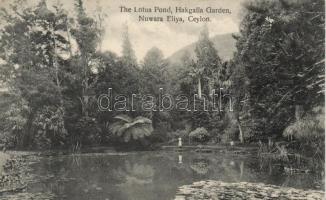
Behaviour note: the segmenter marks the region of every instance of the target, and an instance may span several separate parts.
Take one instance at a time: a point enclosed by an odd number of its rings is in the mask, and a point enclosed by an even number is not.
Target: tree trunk
[[[239,120],[237,120],[237,122],[239,130],[239,139],[242,144],[244,142],[244,138],[242,128]]]
[[[65,126],[64,118],[65,114],[64,99],[63,100],[62,88],[59,76],[59,65],[57,57],[57,52],[56,39],[54,38],[55,34],[55,30],[54,29],[55,25],[54,23],[52,28],[53,46],[54,49],[53,52],[54,53],[53,58],[53,63],[55,70],[55,74],[56,84],[59,90],[60,100],[59,104],[62,112],[62,116],[63,122],[62,120],[63,126],[64,128]]]
[[[19,142],[19,147],[29,147],[31,144],[33,137],[34,139],[33,126],[33,120],[34,122],[35,115],[37,112],[37,110],[33,111],[33,109],[29,114],[27,118],[27,121],[25,125],[23,134],[22,138]]]
[[[198,77],[198,95],[200,100],[202,97],[201,84],[201,79],[202,78]]]
[[[208,80],[208,91],[209,97],[211,93],[212,95],[211,91],[212,93],[214,83],[213,82],[211,79],[210,77]],[[213,100],[213,96],[211,96],[212,98]]]
[[[303,117],[304,111],[303,106],[301,105],[295,105],[295,120],[298,121]],[[287,138],[291,141],[293,140],[293,136],[292,134]]]
[[[303,116],[304,112],[303,106],[301,105],[295,105],[295,118],[296,120],[300,120]]]
[[[244,161],[241,161],[240,166],[240,180],[242,180],[244,169]]]
[[[70,30],[68,24],[68,22],[66,22],[67,35],[68,45],[69,53],[71,58],[73,56],[72,49],[70,34]]]
[[[88,117],[88,104],[89,104],[88,100],[89,100],[88,96],[89,88],[88,78],[89,74],[88,63],[87,55],[86,57],[85,53],[81,53],[82,61],[83,74],[82,81],[82,92],[81,97],[82,105],[81,103],[82,109],[82,114],[84,117]]]

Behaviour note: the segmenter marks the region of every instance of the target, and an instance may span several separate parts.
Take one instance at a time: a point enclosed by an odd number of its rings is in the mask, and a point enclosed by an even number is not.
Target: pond
[[[44,156],[37,157],[37,161],[29,165],[30,169],[31,179],[27,186],[27,193],[32,194],[45,194],[54,195],[55,199],[84,200],[130,200],[165,200],[174,199],[178,187],[198,181],[203,180],[217,180],[227,182],[256,182],[305,189],[316,189],[316,187],[324,187],[320,185],[323,178],[318,174],[296,174],[288,175],[284,173],[282,163],[268,162],[259,159],[254,156],[242,155],[236,155],[221,153],[206,153],[163,151],[154,151],[152,152],[125,152],[87,153],[68,155]]]

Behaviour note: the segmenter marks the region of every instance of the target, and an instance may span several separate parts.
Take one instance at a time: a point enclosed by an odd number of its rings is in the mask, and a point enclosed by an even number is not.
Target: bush
[[[316,107],[304,117],[296,121],[285,129],[283,133],[283,136],[288,137],[293,137],[299,140],[306,141],[310,141],[319,140],[323,138],[325,129],[325,123],[324,108],[318,107]]]
[[[0,115],[0,143],[5,144],[7,148],[11,148],[19,146],[23,143],[23,138],[26,133],[25,134],[24,128],[28,119],[25,116],[26,113],[28,113],[28,108],[26,104],[26,102],[17,100],[11,100],[14,101],[9,104],[11,105],[4,105],[2,101],[2,103],[0,103],[0,107],[3,108],[3,109]]]
[[[67,132],[64,126],[63,113],[62,109],[53,107],[45,107],[40,111],[38,112],[36,117],[33,123],[36,133],[33,139],[33,145],[36,145],[36,147],[42,149],[54,147],[64,145],[64,143],[67,137]]]
[[[196,139],[194,140],[200,142],[204,142],[208,140],[209,140],[210,136],[210,135],[206,129],[202,127],[195,129],[194,131],[190,132],[189,137],[194,138],[192,139]]]
[[[73,138],[72,139],[72,143],[75,144],[75,142],[78,142],[85,145],[90,145],[99,144],[101,141],[101,129],[96,119],[96,118],[85,116],[83,117],[81,117],[77,122],[74,128],[75,128],[73,135],[72,133]]]
[[[178,129],[178,130],[168,133],[168,137],[172,139],[179,138],[179,137],[183,138],[187,137],[189,132],[187,130],[183,129]]]
[[[239,131],[238,127],[234,124],[230,124],[224,131],[224,133],[222,137],[222,142],[226,142],[238,140]]]
[[[319,154],[324,155],[325,120],[324,107],[315,107],[312,111],[308,112],[305,116],[298,120],[297,120],[286,128],[283,133],[283,137],[287,137],[290,139],[295,139],[297,140],[306,147],[300,147],[300,149],[306,150],[310,149],[314,152]]]

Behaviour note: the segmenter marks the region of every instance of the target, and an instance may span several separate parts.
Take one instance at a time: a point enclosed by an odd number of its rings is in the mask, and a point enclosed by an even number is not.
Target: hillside
[[[211,38],[211,40],[214,44],[214,45],[218,52],[218,54],[221,58],[221,59],[225,61],[231,59],[235,50],[235,40],[232,36],[232,34],[225,34],[221,35],[217,35]],[[195,59],[195,50],[196,42],[192,43],[193,44],[188,45],[177,51],[169,57],[168,58],[169,61],[172,65],[179,64],[181,61],[182,56],[184,55],[186,51],[188,51],[193,59]]]

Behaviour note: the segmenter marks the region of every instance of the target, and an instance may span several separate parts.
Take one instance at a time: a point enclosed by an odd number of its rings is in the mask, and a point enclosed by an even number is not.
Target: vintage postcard
[[[320,0],[73,0],[0,0],[0,200],[42,200],[187,200],[316,199],[320,200],[325,198],[325,1]]]

